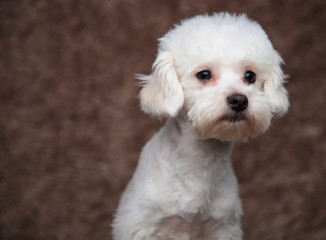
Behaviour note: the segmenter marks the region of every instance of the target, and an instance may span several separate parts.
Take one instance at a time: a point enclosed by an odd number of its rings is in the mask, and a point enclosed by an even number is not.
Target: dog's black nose
[[[245,95],[241,94],[233,94],[227,97],[227,102],[229,106],[233,111],[238,112],[244,111],[248,106],[248,99]]]

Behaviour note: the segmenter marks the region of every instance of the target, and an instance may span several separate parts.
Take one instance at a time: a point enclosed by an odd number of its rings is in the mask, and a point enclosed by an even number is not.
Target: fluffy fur
[[[151,115],[169,118],[164,126],[146,145],[142,151],[136,171],[121,199],[113,225],[113,235],[115,240],[148,240],[152,239],[171,240],[209,239],[228,240],[242,240],[240,217],[242,213],[236,178],[231,165],[230,158],[234,141],[244,141],[266,131],[273,116],[281,116],[287,112],[289,104],[286,90],[283,85],[284,77],[281,67],[282,59],[274,49],[266,34],[258,23],[248,19],[245,15],[238,16],[225,13],[210,16],[204,15],[185,20],[160,39],[158,54],[153,66],[153,72],[148,76],[138,76],[143,86],[140,96],[142,110]],[[232,110],[227,100],[233,94],[245,95],[249,106],[239,112]],[[255,72],[255,83],[248,83],[244,77],[247,71]],[[211,78],[207,80],[199,79],[198,73],[205,70],[211,72]]]

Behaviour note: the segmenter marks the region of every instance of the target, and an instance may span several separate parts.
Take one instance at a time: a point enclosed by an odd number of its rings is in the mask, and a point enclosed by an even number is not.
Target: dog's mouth
[[[223,121],[233,122],[232,123],[243,121],[247,119],[246,118],[245,115],[241,112],[239,113],[225,115],[220,119]]]

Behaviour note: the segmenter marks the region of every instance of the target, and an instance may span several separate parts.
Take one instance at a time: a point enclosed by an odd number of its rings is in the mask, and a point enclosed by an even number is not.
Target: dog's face
[[[185,21],[179,26],[167,33],[160,41],[159,53],[153,67],[153,73],[148,76],[139,76],[144,85],[140,95],[142,108],[145,112],[158,116],[176,117],[179,113],[185,115],[186,119],[191,122],[199,137],[203,139],[216,138],[225,141],[244,140],[258,135],[267,129],[273,115],[283,115],[287,110],[289,105],[286,91],[283,85],[283,75],[280,65],[283,61],[273,47],[264,31],[258,24],[247,19],[244,15],[240,16],[225,14],[219,14],[212,16],[199,16]]]

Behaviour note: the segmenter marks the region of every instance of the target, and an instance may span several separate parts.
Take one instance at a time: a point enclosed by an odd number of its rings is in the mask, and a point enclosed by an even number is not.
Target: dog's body
[[[203,141],[199,140],[194,130],[181,120],[175,119],[169,119],[166,124],[143,149],[138,167],[133,178],[123,196],[117,217],[120,217],[116,223],[121,232],[116,234],[116,239],[217,239],[218,234],[223,235],[222,231],[215,231],[224,227],[234,229],[231,231],[227,230],[228,239],[240,239],[241,231],[239,227],[239,220],[241,212],[241,205],[238,196],[237,182],[229,160],[233,143],[210,140]],[[216,238],[209,238],[205,236],[216,236]]]
[[[239,240],[243,237],[240,225],[241,208],[236,177],[233,172],[230,159],[234,141],[243,140],[254,137],[268,129],[272,115],[283,115],[288,109],[287,93],[283,86],[283,74],[280,67],[281,59],[270,43],[265,33],[258,24],[249,20],[243,15],[216,14],[212,16],[199,16],[185,21],[162,38],[153,73],[148,76],[140,76],[144,86],[141,92],[141,104],[144,111],[155,116],[165,116],[170,118],[165,125],[146,145],[142,151],[137,169],[122,197],[113,226],[114,240],[149,240],[153,239],[170,240]]]

